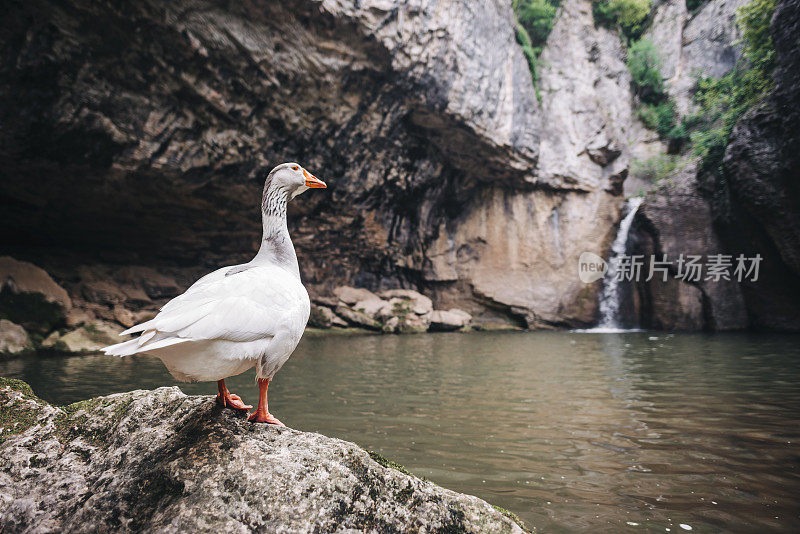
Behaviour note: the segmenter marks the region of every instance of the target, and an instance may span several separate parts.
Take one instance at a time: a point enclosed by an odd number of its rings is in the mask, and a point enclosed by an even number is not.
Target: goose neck
[[[280,188],[271,188],[264,192],[262,203],[262,213],[263,231],[261,245],[253,263],[267,263],[280,266],[285,268],[299,277],[299,267],[294,247],[288,232],[286,213],[288,198],[288,193]]]

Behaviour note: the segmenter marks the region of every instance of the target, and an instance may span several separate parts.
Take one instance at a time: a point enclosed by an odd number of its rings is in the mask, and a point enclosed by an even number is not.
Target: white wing
[[[199,280],[186,291],[163,306],[159,314],[151,320],[128,329],[123,334],[142,332],[140,338],[105,348],[107,354],[122,355],[148,351],[187,341],[214,340],[241,341],[251,341],[273,337],[308,299],[305,289],[294,275],[279,267],[266,265],[250,267],[226,276],[233,268],[227,267],[209,274]]]

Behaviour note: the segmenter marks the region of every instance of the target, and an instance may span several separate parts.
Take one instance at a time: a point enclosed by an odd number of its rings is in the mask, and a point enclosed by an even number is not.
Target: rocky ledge
[[[65,407],[55,407],[37,398],[24,382],[0,378],[0,501],[0,532],[116,531],[121,532],[264,532],[524,532],[506,513],[475,497],[449,491],[407,473],[403,468],[349,442],[286,428],[249,424],[245,419],[218,407],[209,396],[185,396],[177,387],[142,390],[85,400]]]
[[[180,292],[175,281],[171,283],[163,277],[150,278],[146,274],[127,285],[117,286],[99,280],[87,293],[102,294],[105,303],[89,302],[78,297],[73,299],[46,271],[31,263],[17,260],[9,256],[0,256],[0,357],[15,356],[41,349],[65,352],[90,352],[120,341],[118,334],[124,329],[154,317],[161,306]],[[319,330],[335,330],[346,333],[372,331],[387,333],[414,333],[430,331],[470,330],[473,316],[461,309],[435,310],[431,298],[411,289],[395,289],[383,291],[378,295],[366,289],[340,285],[333,290],[333,296],[312,296],[313,304],[309,327]],[[152,299],[141,287],[153,289],[153,282],[160,282]],[[492,328],[491,324],[474,325],[480,328]]]

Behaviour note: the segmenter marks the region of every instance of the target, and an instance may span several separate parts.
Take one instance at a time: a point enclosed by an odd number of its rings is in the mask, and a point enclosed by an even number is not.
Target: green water
[[[563,333],[494,333],[306,338],[270,387],[270,411],[291,427],[343,438],[379,452],[447,488],[473,494],[517,513],[528,525],[541,532],[687,531],[680,523],[697,532],[737,532],[800,531],[800,337],[732,335],[587,334]],[[0,362],[0,374],[25,379],[42,398],[61,404],[100,394],[175,384],[160,362],[143,356],[124,359],[95,355],[76,357],[34,357]],[[227,380],[229,389],[254,404],[256,391],[252,372]],[[214,383],[181,384],[186,393],[215,393]]]

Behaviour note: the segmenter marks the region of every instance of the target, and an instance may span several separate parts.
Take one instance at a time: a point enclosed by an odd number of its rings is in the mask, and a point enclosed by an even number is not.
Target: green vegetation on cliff
[[[771,74],[774,67],[774,51],[770,34],[770,23],[776,0],[754,0],[737,11],[737,22],[743,34],[744,59],[726,75],[720,78],[699,78],[694,99],[699,108],[696,112],[678,121],[675,103],[667,94],[661,73],[662,60],[656,47],[650,40],[644,38],[630,44],[627,62],[635,92],[639,101],[638,116],[647,127],[657,132],[662,139],[670,144],[670,153],[679,152],[690,140],[691,150],[701,159],[700,168],[702,172],[718,175],[729,136],[738,119],[767,93],[771,86]],[[647,174],[660,174],[665,166],[659,165],[659,169]]]
[[[775,7],[775,0],[754,0],[737,10],[737,24],[742,32],[743,57],[731,71],[721,78],[703,77],[698,79],[694,100],[698,107],[696,111],[679,120],[674,100],[667,93],[661,72],[662,59],[656,46],[646,38],[630,43],[627,64],[638,103],[637,115],[647,127],[657,132],[660,138],[668,143],[670,154],[682,153],[687,146],[699,160],[699,172],[711,179],[714,195],[720,200],[725,198],[725,181],[722,171],[722,162],[731,132],[741,116],[760,101],[772,86],[771,75],[774,68],[774,49],[770,33],[770,23]],[[672,173],[677,168],[674,156],[666,155],[634,162],[632,172],[655,182]],[[700,8],[700,3],[693,3],[691,8]]]
[[[705,4],[708,0],[686,0],[685,4],[688,11],[692,12],[697,10]]]
[[[770,23],[775,7],[775,0],[755,0],[737,9],[737,22],[743,34],[743,61],[722,78],[703,78],[698,81],[698,87],[694,98],[700,109],[692,118],[696,125],[691,134],[692,149],[701,160],[701,171],[721,177],[722,173],[721,164],[731,131],[740,117],[763,98],[773,86],[771,77],[775,62],[773,45],[770,33]]]
[[[688,138],[688,132],[689,124],[685,121],[679,122],[676,117],[676,107],[674,102],[667,94],[661,73],[662,60],[655,45],[649,39],[641,39],[631,44],[629,49],[627,62],[635,92],[639,100],[638,116],[647,127],[656,131],[662,139],[670,143],[671,151],[677,151]]]
[[[516,20],[516,35],[528,62],[534,84],[538,82],[538,60],[553,26],[555,17],[560,0],[513,0],[512,4]]]
[[[630,40],[638,38],[644,30],[646,20],[651,8],[651,0],[595,0],[592,5],[593,16],[596,23],[608,27],[619,27],[622,33]]]

